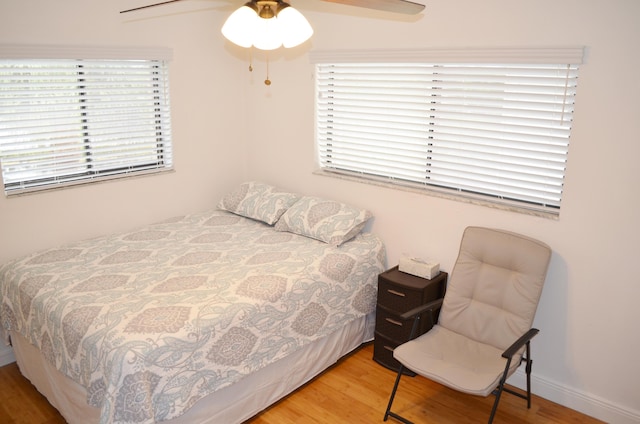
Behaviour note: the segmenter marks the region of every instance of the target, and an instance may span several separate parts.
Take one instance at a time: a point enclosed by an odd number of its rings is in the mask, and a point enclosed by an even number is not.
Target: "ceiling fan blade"
[[[424,5],[408,0],[323,0],[323,1],[348,5],[398,13],[412,15],[420,13],[425,7]],[[183,1],[181,0],[169,0],[157,3],[120,11],[120,13],[126,13],[176,2]]]
[[[406,0],[322,0],[329,2],[367,8],[411,15],[420,13],[425,7],[423,4],[421,4]]]
[[[169,0],[167,1],[139,7],[126,10],[122,11],[119,12],[121,13],[126,13],[130,12],[144,9],[153,7],[167,4],[177,2],[183,0]]]

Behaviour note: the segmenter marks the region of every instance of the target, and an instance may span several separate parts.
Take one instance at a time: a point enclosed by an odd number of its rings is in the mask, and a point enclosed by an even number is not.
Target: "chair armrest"
[[[420,315],[425,312],[429,312],[429,319],[432,326],[435,325],[433,313],[435,309],[439,309],[443,302],[443,298],[438,299],[412,309],[401,315],[400,316],[401,319],[405,320],[409,319],[413,317],[414,319],[412,329],[408,340],[413,340],[417,330],[420,319]]]
[[[433,314],[433,310],[440,308],[443,302],[443,298],[441,298],[430,302],[412,309],[406,312],[399,317],[404,320],[405,320],[421,314],[422,313],[430,310]]]
[[[531,329],[517,340],[509,347],[503,352],[502,357],[507,358],[511,358],[527,343],[536,335],[538,334],[539,330],[535,328],[531,328]]]

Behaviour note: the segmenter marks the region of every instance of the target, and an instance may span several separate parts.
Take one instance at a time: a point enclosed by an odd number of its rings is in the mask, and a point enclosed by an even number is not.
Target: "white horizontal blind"
[[[172,167],[171,132],[169,104],[168,65],[167,60],[94,59],[0,59],[0,157],[5,193],[12,194],[99,179],[156,171]]]
[[[317,143],[320,166],[325,170],[355,174],[365,178],[382,179],[402,184],[438,188],[464,195],[485,196],[494,201],[515,201],[529,208],[557,211],[560,206],[576,88],[578,68],[576,64],[555,64],[429,63],[413,62],[349,63],[339,61],[335,63],[317,63]]]

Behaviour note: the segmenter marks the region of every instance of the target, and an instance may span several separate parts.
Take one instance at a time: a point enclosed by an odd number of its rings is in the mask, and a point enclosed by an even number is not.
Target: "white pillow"
[[[265,183],[252,181],[241,184],[238,188],[224,196],[218,204],[218,208],[243,216],[264,222],[270,225],[274,224],[290,206],[294,204],[299,197],[297,194],[284,191]]]
[[[368,210],[357,208],[343,203],[310,196],[303,196],[283,214],[274,227],[278,231],[286,231],[316,239],[333,245],[338,246],[354,237],[360,233],[372,215]]]

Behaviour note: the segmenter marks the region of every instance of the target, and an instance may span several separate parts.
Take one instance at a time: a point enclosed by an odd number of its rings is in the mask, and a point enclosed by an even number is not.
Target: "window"
[[[554,50],[440,51],[361,54],[316,53],[312,59],[316,64],[316,130],[318,161],[322,170],[440,192],[554,214],[559,214],[567,157],[578,71],[583,49]]]
[[[20,48],[5,46],[0,48],[0,161],[5,192],[8,195],[69,185],[172,169],[171,130],[169,108],[168,53],[164,51],[147,51],[137,52],[124,50],[43,48]],[[77,60],[59,57],[82,57]]]

